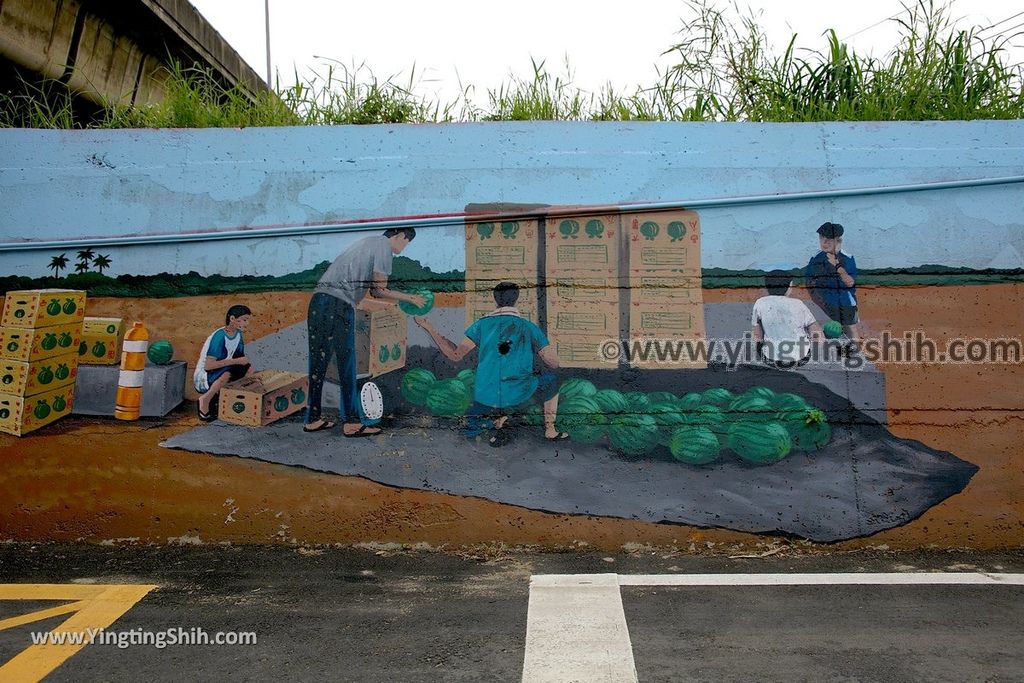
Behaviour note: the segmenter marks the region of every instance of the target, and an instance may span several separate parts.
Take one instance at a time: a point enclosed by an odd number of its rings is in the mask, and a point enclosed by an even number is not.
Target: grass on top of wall
[[[901,36],[886,56],[877,58],[858,55],[829,30],[819,49],[798,46],[796,34],[781,52],[769,44],[754,15],[735,15],[702,3],[688,5],[691,15],[679,30],[681,41],[665,50],[675,61],[649,84],[625,93],[608,87],[594,94],[575,86],[569,64],[562,74],[552,73],[544,62],[533,61],[530,78],[515,77],[487,94],[488,106],[482,109],[470,100],[471,85],[452,101],[443,102],[414,95],[418,75],[413,67],[406,83],[379,79],[364,65],[352,68],[331,61],[304,79],[295,73],[295,84],[250,97],[237,88],[223,88],[203,68],[175,66],[169,72],[164,101],[148,107],[108,107],[90,117],[81,113],[74,96],[61,83],[23,84],[20,91],[0,93],[0,126],[40,128],[177,128],[524,120],[619,121],[651,120],[776,122],[1013,119],[1024,118],[1021,65],[1008,63],[1005,48],[1015,35],[985,34],[984,27],[956,28],[950,20],[950,7],[920,0],[897,18]]]

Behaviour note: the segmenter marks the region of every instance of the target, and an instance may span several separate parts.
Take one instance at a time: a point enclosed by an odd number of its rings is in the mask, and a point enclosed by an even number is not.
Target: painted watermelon
[[[648,412],[650,408],[650,401],[645,393],[639,392],[628,392],[622,395],[627,402],[629,411],[639,414]]]
[[[792,440],[786,428],[780,422],[770,422],[762,424],[742,423],[733,425],[729,432],[727,443],[729,448],[747,462],[760,465],[776,463],[786,457],[792,449]]]
[[[826,338],[831,339],[837,339],[842,336],[843,330],[842,324],[834,320],[830,320],[823,325],[823,332]]]
[[[582,443],[595,443],[603,437],[607,428],[607,421],[596,402],[592,398],[577,396],[569,400],[559,400],[556,422],[556,427],[561,431],[567,432],[572,440]]]
[[[414,405],[421,406],[426,405],[428,393],[433,386],[437,381],[436,377],[431,371],[421,368],[412,368],[403,377],[400,384],[400,390],[404,398]]]
[[[523,416],[523,421],[526,425],[538,427],[543,426],[544,422],[543,410],[541,405],[536,403],[529,406]]]
[[[695,411],[688,415],[688,423],[692,426],[700,426],[705,427],[721,437],[728,433],[728,426],[724,412],[718,407],[710,405],[702,405]]]
[[[669,443],[669,449],[673,457],[681,462],[693,465],[703,465],[713,462],[719,457],[721,446],[718,437],[710,430],[705,427],[684,426],[673,431]]]
[[[811,451],[820,449],[831,440],[831,429],[823,412],[817,409],[810,409],[801,413],[795,412],[779,413],[780,422],[787,430],[792,440],[794,449],[802,451]]]
[[[427,393],[426,404],[431,413],[440,417],[457,417],[465,414],[470,405],[472,398],[464,383],[454,378],[436,382]]]
[[[468,368],[457,373],[456,378],[464,384],[472,396],[475,390],[475,369]]]
[[[651,416],[655,419],[660,431],[659,440],[659,444],[668,446],[673,433],[677,429],[687,424],[687,420],[679,411],[674,402],[667,402],[663,403],[656,403],[651,406],[650,411]]]
[[[661,391],[659,392],[652,392],[647,395],[648,400],[652,405],[660,403],[674,403],[678,398],[670,392],[665,392]]]
[[[168,340],[157,340],[149,345],[147,352],[147,357],[151,363],[158,365],[166,365],[173,359],[173,347]]]
[[[700,393],[694,392],[690,392],[677,399],[676,403],[681,412],[691,412],[697,409],[701,405],[702,397]]]
[[[610,389],[603,389],[598,391],[591,397],[599,407],[603,413],[607,416],[629,412],[629,405],[625,398],[620,392]]]
[[[417,316],[424,316],[433,308],[435,299],[433,291],[423,289],[409,292],[424,297],[424,306],[418,307],[409,302],[403,301],[399,302],[399,308],[408,315]]]
[[[609,421],[608,434],[612,446],[627,455],[642,455],[648,453],[658,445],[659,428],[653,416],[645,414],[624,414],[611,417]]]
[[[768,400],[746,393],[734,399],[729,405],[728,412],[733,421],[768,421],[774,418],[776,412]]]
[[[734,397],[732,393],[726,389],[722,388],[710,388],[701,393],[701,401],[703,405],[715,406],[721,408],[725,408],[730,404]]]
[[[783,412],[807,411],[810,407],[803,398],[798,395],[791,393],[778,394],[771,400],[772,406],[776,411]]]
[[[559,393],[560,401],[570,400],[577,397],[593,397],[597,392],[596,387],[590,382],[586,380],[575,378],[571,378],[562,383],[559,389]]]
[[[770,402],[774,399],[775,395],[774,391],[767,387],[760,386],[758,387],[753,387],[744,392],[743,396],[750,396],[760,398]]]

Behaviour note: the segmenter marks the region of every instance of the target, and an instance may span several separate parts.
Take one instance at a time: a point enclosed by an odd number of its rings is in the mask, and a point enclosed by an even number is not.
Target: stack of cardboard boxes
[[[545,273],[547,308],[547,333],[561,364],[566,367],[609,368],[609,364],[601,360],[600,349],[603,341],[620,338],[620,265],[622,250],[622,236],[618,214],[549,217],[546,222]]]
[[[538,271],[540,238],[538,220],[533,219],[516,221],[469,223],[465,227],[466,243],[466,327],[495,310],[495,302],[493,296],[493,287],[503,281],[516,282],[520,287],[520,294],[517,306],[523,317],[535,323],[539,321],[538,286]]]
[[[51,423],[72,412],[74,393],[86,300],[85,291],[51,289],[42,290],[13,291],[6,293],[0,327],[0,431],[20,436]]]
[[[630,304],[629,313],[629,338],[657,340],[671,345],[674,341],[703,339],[705,334],[701,283],[700,228],[697,214],[688,210],[624,215],[623,220],[628,223]],[[706,360],[691,360],[685,353],[674,360],[669,356],[633,361],[633,367],[658,368],[680,367],[695,368],[706,367]]]
[[[656,340],[663,345],[686,340],[703,340],[705,333],[701,284],[700,227],[696,212],[679,210],[644,213],[603,213],[543,216],[542,233],[537,231],[539,220],[524,219],[514,222],[474,222],[466,225],[466,297],[467,325],[495,308],[490,289],[501,280],[517,281],[522,289],[519,308],[526,318],[543,325],[563,367],[607,369],[614,366],[602,358],[601,345],[609,340]],[[706,368],[706,360],[691,360],[685,352],[673,360],[668,356],[630,361],[635,368]],[[544,317],[539,317],[539,288],[543,288]]]

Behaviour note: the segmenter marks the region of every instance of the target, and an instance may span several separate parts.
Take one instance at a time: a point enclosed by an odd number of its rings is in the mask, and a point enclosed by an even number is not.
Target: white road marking
[[[523,677],[523,683],[567,683],[575,681],[591,683],[634,683],[638,680],[621,598],[620,586],[763,586],[838,585],[1024,585],[1024,574],[948,572],[915,573],[858,573],[625,575],[607,574],[533,575],[531,580]]]
[[[628,683],[637,681],[631,644],[621,600],[621,590],[615,573],[567,576],[539,576],[531,579],[523,679],[523,683],[571,682],[575,681],[593,683],[605,682]]]

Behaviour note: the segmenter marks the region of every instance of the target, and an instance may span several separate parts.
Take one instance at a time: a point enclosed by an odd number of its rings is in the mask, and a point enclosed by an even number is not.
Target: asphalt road
[[[809,556],[785,545],[769,558],[736,558],[665,552],[539,554],[495,551],[484,557],[395,549],[322,549],[231,547],[114,547],[1,544],[0,584],[153,584],[157,586],[118,618],[106,631],[255,632],[256,645],[85,646],[57,667],[46,681],[298,680],[391,681],[520,681],[523,675],[531,576],[553,574],[684,575],[896,572],[1023,573],[1024,552],[993,554],[864,552]],[[635,586],[625,585],[619,589],[639,681],[1024,681],[1024,585]],[[55,628],[68,617],[64,615],[0,630],[0,662],[6,662],[30,645],[30,632]],[[0,599],[0,620],[57,605],[58,601],[29,599],[27,586],[22,600]]]

